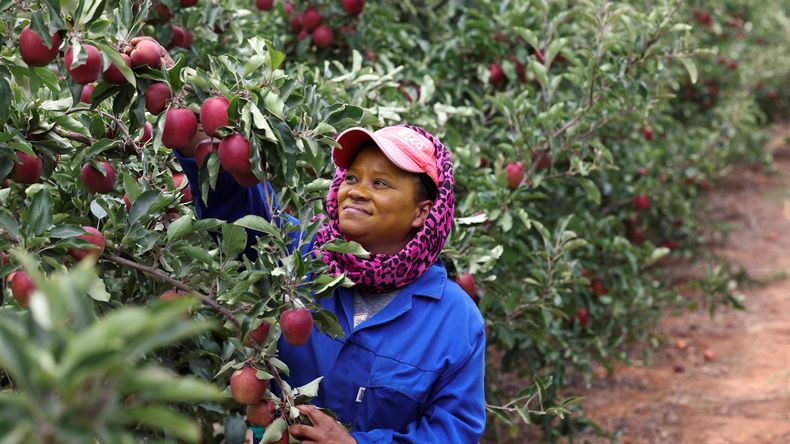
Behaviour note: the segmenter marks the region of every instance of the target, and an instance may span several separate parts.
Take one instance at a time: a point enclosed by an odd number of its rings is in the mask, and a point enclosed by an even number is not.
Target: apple
[[[253,405],[260,402],[268,387],[268,383],[264,380],[258,379],[256,375],[257,370],[251,367],[243,367],[232,374],[230,380],[230,387],[232,396],[234,400],[242,404]]]
[[[78,84],[87,84],[96,81],[102,73],[102,68],[103,60],[101,54],[98,49],[91,45],[82,45],[82,50],[86,55],[85,61],[82,65],[76,66],[72,69],[73,57],[73,47],[70,47],[67,51],[64,58],[66,68],[73,80]]]
[[[35,290],[36,286],[25,271],[17,271],[9,274],[7,278],[7,283],[8,287],[20,306],[24,308],[27,308],[29,304],[29,298]]]
[[[738,66],[738,62],[735,60],[731,60],[728,65],[729,69],[733,70],[737,70]]]
[[[677,218],[674,222],[675,225],[679,227],[684,225],[685,223],[684,219],[682,218]]]
[[[539,63],[544,64],[545,64],[545,60],[544,55],[542,50],[538,49],[536,49],[534,55],[535,57]]]
[[[526,74],[524,65],[521,63],[515,55],[511,55],[509,58],[515,65],[515,69],[518,79],[519,77],[520,82],[524,83],[526,80]]]
[[[155,82],[148,87],[146,91],[145,107],[151,114],[156,115],[160,114],[165,108],[169,99],[172,97],[172,93],[169,87],[164,82]]]
[[[41,158],[36,155],[30,155],[20,151],[16,151],[17,163],[15,163],[9,177],[15,182],[25,184],[30,184],[38,182],[43,172],[43,164]]]
[[[300,15],[296,16],[294,16],[290,19],[289,19],[288,23],[290,30],[294,33],[299,33],[302,29],[301,21],[300,19]]]
[[[648,169],[644,167],[639,167],[637,171],[638,175],[643,176],[644,176],[648,173]]]
[[[324,24],[319,26],[314,29],[311,35],[312,40],[317,46],[321,48],[325,48],[331,45],[333,41],[333,34],[331,28]]]
[[[229,100],[223,96],[207,98],[202,104],[200,110],[200,119],[204,132],[211,137],[216,137],[218,127],[229,125],[228,116],[228,108],[230,104]]]
[[[779,96],[777,91],[773,89],[771,90],[769,90],[766,94],[766,98],[771,101],[775,101],[778,100]]]
[[[244,341],[244,345],[251,347],[254,342],[262,346],[264,344],[270,330],[270,325],[264,320],[257,328],[248,333],[248,334]]]
[[[10,262],[10,258],[8,254],[5,252],[0,252],[0,265],[4,265],[9,263]]]
[[[81,94],[80,101],[81,102],[89,104],[91,103],[90,98],[91,94],[95,88],[96,87],[92,84],[88,84],[83,87]]]
[[[253,425],[265,427],[272,423],[274,418],[275,405],[273,401],[267,400],[251,405],[247,405],[246,412],[247,420]]]
[[[172,14],[167,6],[158,2],[154,5],[153,10],[155,11],[156,15],[162,23],[167,23],[170,19]]]
[[[310,32],[322,23],[322,18],[320,14],[314,7],[309,7],[303,11],[300,17],[300,22],[302,29]]]
[[[26,25],[20,34],[19,41],[20,54],[23,60],[28,66],[35,67],[42,67],[47,65],[54,60],[57,55],[59,46],[61,42],[60,35],[56,33],[51,35],[51,47],[47,48],[43,43],[41,38]]]
[[[193,198],[191,190],[186,175],[183,173],[177,173],[173,175],[173,181],[176,188],[180,189],[185,180],[187,183],[186,187],[182,190],[182,196],[180,200],[181,203],[186,203],[191,202]]]
[[[170,41],[167,47],[170,48],[176,47],[189,48],[185,45],[186,41],[186,30],[179,26],[170,24],[172,31]]]
[[[514,162],[506,165],[505,171],[507,178],[509,190],[513,191],[517,189],[523,181],[525,176],[524,171],[524,167],[523,163],[519,162]]]
[[[346,12],[350,16],[356,16],[360,14],[363,10],[365,5],[365,0],[341,0],[341,5]]]
[[[161,66],[162,55],[159,43],[149,40],[140,40],[132,50],[130,56],[131,63],[133,67],[147,66],[155,69]]]
[[[533,152],[531,158],[532,156],[532,162],[537,164],[536,168],[539,170],[544,170],[550,168],[552,159],[551,152],[548,150],[544,150],[546,151]]]
[[[650,207],[650,203],[649,196],[643,193],[634,196],[633,200],[633,204],[636,210],[646,210]]]
[[[102,76],[103,80],[109,83],[116,84],[125,84],[128,82],[119,69],[114,63],[111,63],[109,67],[103,72]],[[127,67],[131,67],[131,58],[126,54],[121,53],[121,55]]]
[[[100,163],[103,166],[105,174],[95,168],[89,163],[85,163],[82,168],[80,174],[80,180],[89,192],[102,194],[111,192],[113,190],[116,179],[116,174],[114,168],[109,162],[104,161]]]
[[[255,5],[258,10],[265,11],[271,11],[273,8],[274,1],[272,0],[256,0]]]
[[[473,275],[469,272],[465,272],[458,276],[455,280],[458,284],[473,300],[477,301],[478,297],[475,280]]]
[[[228,171],[232,173],[250,173],[252,170],[252,164],[250,160],[250,143],[241,135],[236,133],[224,138],[223,138],[219,145],[219,159],[222,166]]]
[[[306,38],[311,35],[307,30],[303,29],[298,33],[297,37],[298,41],[302,41]]]
[[[645,126],[642,130],[642,134],[645,139],[649,141],[653,139],[654,137],[654,133],[653,129],[649,126]]]
[[[310,311],[305,308],[287,309],[281,313],[279,321],[283,336],[286,342],[291,345],[303,345],[308,342],[313,329],[313,319]]]
[[[578,308],[576,316],[580,325],[583,327],[587,327],[589,323],[589,314],[587,309],[585,308]]]
[[[218,147],[219,142],[215,140],[208,141],[202,142],[196,147],[195,154],[194,154],[198,168],[202,167],[205,162],[207,156],[212,153],[217,153]],[[220,167],[221,171],[222,169],[221,165]]]
[[[193,35],[191,31],[187,29],[184,29],[184,35],[185,33],[183,45],[181,47],[186,49],[190,48],[192,39],[193,39]]]
[[[287,429],[283,432],[283,433],[280,440],[273,444],[289,444],[290,440],[289,439],[289,435]]]
[[[183,149],[192,148],[191,144],[197,130],[197,119],[192,111],[186,108],[170,108],[166,113],[165,118],[165,122],[162,135],[162,144],[169,148]]]
[[[139,140],[137,141],[141,144],[145,144],[152,139],[152,124],[146,121],[143,126],[143,133]]]
[[[187,292],[183,292],[177,289],[171,289],[166,291],[159,296],[159,300],[162,301],[174,300],[182,298],[190,294]]]
[[[291,16],[294,10],[294,5],[292,2],[288,1],[284,4],[284,11],[286,16]]]
[[[126,194],[124,194],[122,198],[126,207],[127,211],[131,209],[132,205],[132,203],[128,195]]]
[[[103,234],[95,228],[90,226],[83,226],[81,227],[86,233],[77,237],[86,240],[94,245],[94,247],[84,248],[70,248],[66,251],[75,259],[80,261],[89,256],[99,257],[104,252],[106,244]]]
[[[494,86],[498,86],[504,82],[506,78],[504,72],[499,64],[493,61],[489,66],[489,83]]]
[[[608,291],[602,281],[598,279],[595,279],[591,281],[590,286],[593,292],[596,296],[601,296],[605,295],[609,292]]]
[[[712,24],[712,18],[709,12],[705,10],[700,10],[698,9],[693,11],[693,15],[698,22],[706,27],[710,27]]]
[[[679,243],[675,240],[673,239],[667,240],[669,241],[664,242],[663,246],[671,250],[674,250],[678,248],[679,247]]]
[[[180,0],[179,6],[182,7],[188,7],[195,6],[198,2],[198,0]]]
[[[259,185],[260,181],[251,171],[246,173],[231,173],[231,174],[238,184],[244,187],[249,187]]]

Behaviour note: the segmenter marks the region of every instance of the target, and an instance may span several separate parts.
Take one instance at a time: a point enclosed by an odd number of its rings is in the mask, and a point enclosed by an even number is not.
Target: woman
[[[371,253],[369,260],[335,252],[321,252],[331,272],[343,272],[357,284],[351,289],[343,288],[318,303],[337,315],[345,337],[333,338],[315,331],[305,346],[279,345],[280,358],[290,366],[289,385],[300,386],[324,375],[315,405],[329,409],[337,414],[339,423],[312,406],[299,406],[313,425],[291,425],[290,434],[306,443],[478,443],[485,426],[484,375],[485,332],[482,317],[473,302],[448,276],[439,256],[451,228],[454,208],[453,169],[449,151],[433,136],[415,126],[394,126],[371,132],[359,127],[341,133],[332,156],[337,167],[327,200],[327,222],[316,236],[316,246],[338,238],[357,241]],[[246,214],[267,214],[261,185],[247,189],[225,177],[209,197],[209,208],[199,208],[199,215],[231,220]],[[189,178],[194,201],[202,206],[197,185],[197,169],[193,159],[177,155]],[[227,196],[234,196],[236,204],[219,211],[211,208],[212,202],[227,202]],[[351,425],[351,434],[339,422]]]

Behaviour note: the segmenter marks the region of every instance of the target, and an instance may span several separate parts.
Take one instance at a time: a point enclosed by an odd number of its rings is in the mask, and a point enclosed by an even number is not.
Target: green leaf
[[[234,224],[242,227],[261,232],[274,236],[279,236],[280,234],[279,230],[272,224],[263,217],[255,215],[247,215],[235,221]]]
[[[25,230],[28,236],[35,236],[40,234],[49,229],[52,224],[52,204],[50,198],[49,190],[41,188],[32,198],[31,205],[28,213],[27,222],[25,225]]]
[[[0,208],[0,228],[2,228],[9,233],[12,237],[18,237],[20,234],[20,229],[19,224],[14,216],[10,212],[7,208]]]
[[[224,224],[222,227],[222,248],[223,252],[227,258],[232,258],[238,255],[245,249],[247,241],[247,233],[243,227],[231,224]]]
[[[300,387],[296,388],[298,394],[302,396],[306,396],[312,398],[317,396],[320,384],[324,376],[317,378],[310,382]]]
[[[360,258],[367,259],[371,254],[358,243],[354,241],[345,242],[338,240],[321,245],[321,249],[327,251],[347,254],[351,254]]]
[[[592,180],[585,178],[577,178],[578,182],[583,188],[587,195],[588,199],[597,205],[600,205],[601,201],[601,195],[600,191],[598,187]]]
[[[201,431],[199,426],[189,418],[175,411],[165,407],[156,405],[149,406],[138,406],[129,408],[118,417],[125,417],[128,422],[135,422],[154,429],[161,429],[178,437],[187,441],[194,442],[198,442],[201,437]]]
[[[190,233],[192,230],[192,215],[185,215],[180,217],[171,223],[168,228],[167,233],[167,240],[171,241],[178,238]]]
[[[698,77],[698,73],[696,65],[693,59],[684,57],[679,59],[689,73],[691,83],[696,84]]]
[[[282,435],[286,428],[286,422],[282,417],[278,417],[268,426],[267,426],[261,441],[261,443],[271,443],[279,441],[282,437]]]
[[[133,202],[129,215],[129,223],[132,224],[136,223],[142,216],[150,213],[151,209],[160,199],[160,192],[156,190],[148,190],[139,195]]]

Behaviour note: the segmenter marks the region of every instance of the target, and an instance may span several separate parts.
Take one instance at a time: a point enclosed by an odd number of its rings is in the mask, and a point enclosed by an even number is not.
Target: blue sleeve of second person
[[[187,177],[195,206],[196,214],[199,219],[214,218],[229,222],[233,222],[246,215],[257,215],[271,221],[271,215],[266,200],[267,191],[276,209],[278,208],[274,190],[269,183],[246,187],[239,185],[229,172],[219,172],[215,190],[210,191],[204,204],[200,190],[196,160],[192,157],[184,157],[176,150],[172,150]],[[248,238],[245,253],[249,258],[256,255],[252,247],[255,243],[255,238],[264,234],[253,230],[247,230]],[[281,212],[281,218],[276,222],[279,228],[285,222],[295,225],[299,224],[298,219]],[[301,231],[295,231],[290,234],[292,241],[289,247],[289,252],[298,246],[301,236]]]

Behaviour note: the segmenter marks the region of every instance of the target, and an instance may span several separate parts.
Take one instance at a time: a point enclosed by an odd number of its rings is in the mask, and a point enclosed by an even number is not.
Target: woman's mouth
[[[355,214],[367,215],[371,215],[371,213],[363,208],[352,205],[348,205],[343,208],[344,213],[345,212],[349,212]]]

